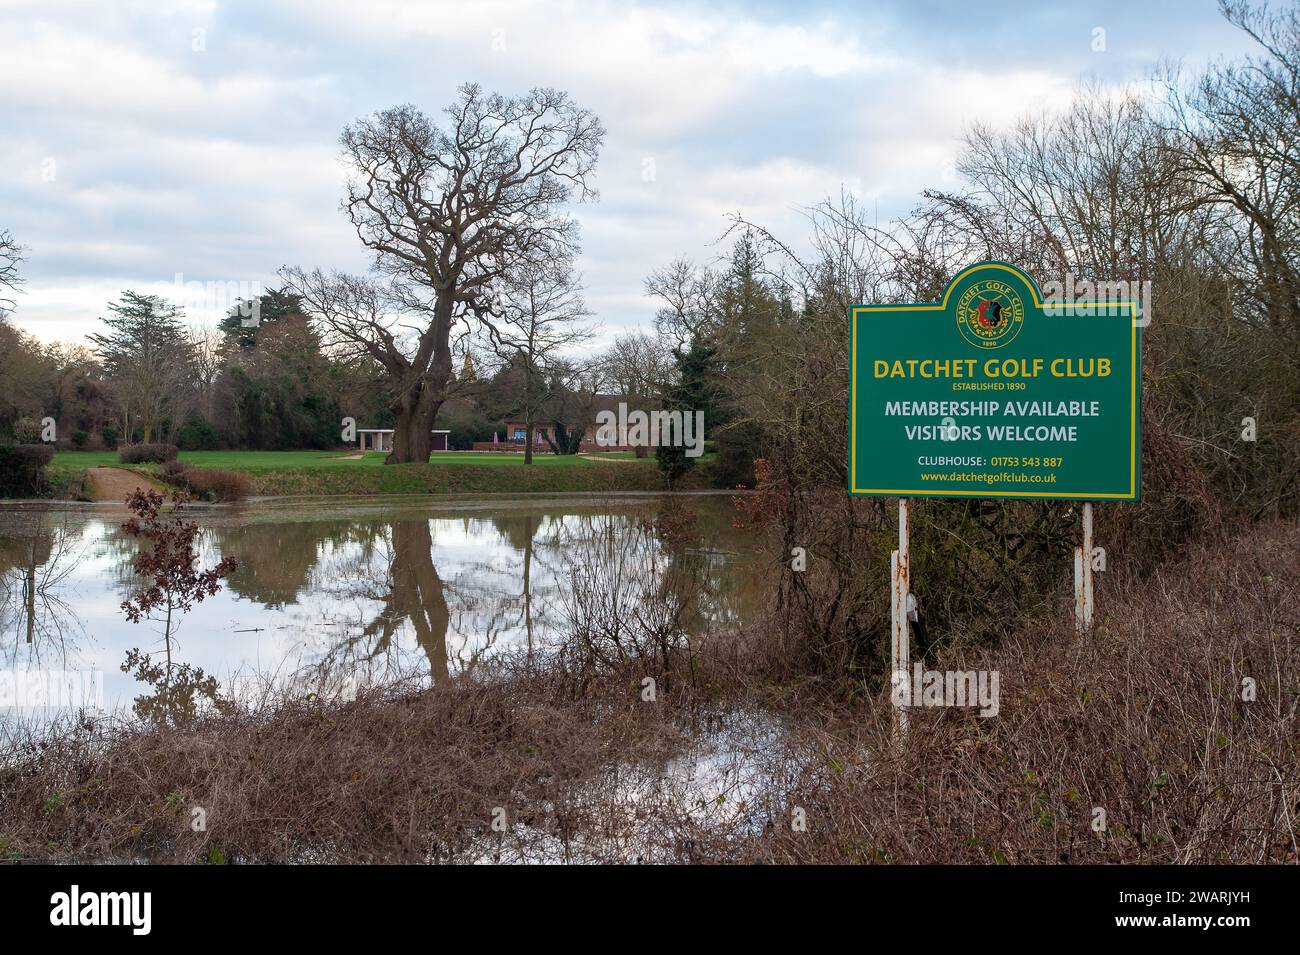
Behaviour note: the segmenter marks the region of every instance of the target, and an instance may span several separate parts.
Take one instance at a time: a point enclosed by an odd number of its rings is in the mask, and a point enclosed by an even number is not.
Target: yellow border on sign
[[[860,305],[851,307],[850,363],[850,493],[868,493],[903,496],[1007,497],[1019,498],[1040,497],[1059,499],[1108,499],[1137,500],[1136,476],[1137,436],[1136,428],[1138,359],[1136,303],[1132,301],[1102,302],[1076,302],[1070,307],[1105,305],[1129,306],[1131,331],[1130,450],[1130,491],[1126,494],[1102,493],[1075,493],[1012,491],[988,491],[977,494],[967,491],[859,488],[856,481],[856,402],[854,398],[857,385],[856,363],[857,357],[856,344],[859,314],[874,311],[944,311],[954,286],[973,271],[1000,270],[1013,274],[1028,286],[1036,308],[1047,310],[1039,299],[1036,285],[1026,274],[1011,266],[998,263],[986,263],[968,267],[952,279],[939,303],[890,305]]]

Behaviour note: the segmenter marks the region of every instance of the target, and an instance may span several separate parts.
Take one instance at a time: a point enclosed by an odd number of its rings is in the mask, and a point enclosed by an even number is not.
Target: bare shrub
[[[157,472],[162,479],[173,486],[185,487],[185,477],[189,469],[188,465],[178,459],[174,459],[160,464]]]
[[[209,469],[189,468],[182,477],[190,491],[198,496],[217,501],[237,501],[249,496],[252,491],[252,482],[248,475],[241,472],[219,469]]]
[[[135,444],[123,446],[118,452],[119,462],[128,464],[147,463],[161,463],[177,459],[178,447],[172,444],[158,443],[148,443],[146,444]]]
[[[619,517],[599,517],[565,544],[565,560],[569,575],[569,587],[562,592],[562,605],[567,633],[559,653],[562,666],[585,682],[599,674],[632,672],[666,681],[693,661],[692,633],[700,625],[694,600],[700,581],[680,552],[656,537],[654,524],[643,522],[631,533]],[[682,528],[674,524],[668,533],[683,534]]]
[[[486,848],[551,833],[564,845],[596,810],[575,795],[611,761],[663,760],[681,741],[667,708],[631,703],[621,687],[594,687],[583,699],[573,699],[568,682],[522,666],[489,679],[463,681],[424,693],[407,686],[361,691],[354,701],[283,695],[205,715],[179,728],[143,730],[106,719],[67,721],[60,731],[39,738],[0,726],[0,812],[11,853],[22,859],[139,859],[180,862],[228,861],[285,862],[455,861],[476,857]],[[206,830],[191,829],[192,807],[205,810]],[[496,814],[509,821],[507,833],[491,828]]]
[[[974,863],[1272,863],[1300,861],[1300,733],[1300,600],[1299,531],[1276,524],[1260,536],[1198,546],[1183,565],[1117,581],[1102,592],[1098,628],[1088,636],[1075,636],[1065,600],[1042,625],[1025,621],[999,648],[948,654],[934,664],[940,668],[998,670],[1001,675],[1001,713],[990,720],[956,709],[913,709],[906,745],[897,744],[892,706],[882,695],[852,711],[801,706],[792,716],[783,769],[753,807],[765,834],[738,848],[733,838],[703,831],[692,833],[700,858],[709,861]],[[803,807],[810,821],[806,833],[790,827],[792,808]]]

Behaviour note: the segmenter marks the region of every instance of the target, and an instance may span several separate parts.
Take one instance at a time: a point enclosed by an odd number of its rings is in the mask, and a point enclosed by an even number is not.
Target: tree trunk
[[[524,369],[524,412],[526,432],[525,439],[525,458],[524,462],[526,466],[533,464],[533,455],[536,430],[537,403],[533,398],[537,394],[536,383],[537,372],[532,359],[533,355],[529,354],[526,359]]]
[[[426,387],[421,387],[407,400],[399,402],[396,409],[397,415],[392,448],[384,463],[427,463],[432,449],[432,427],[441,401],[436,400],[433,392]]]
[[[394,405],[396,419],[393,449],[384,463],[427,463],[432,449],[432,430],[437,413],[445,397],[452,370],[450,332],[453,302],[449,297],[442,297],[435,307],[434,319],[427,338],[423,339],[412,364],[399,382],[398,397]]]

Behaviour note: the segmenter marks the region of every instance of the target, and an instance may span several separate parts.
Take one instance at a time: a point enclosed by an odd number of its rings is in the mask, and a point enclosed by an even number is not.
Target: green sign
[[[1135,500],[1139,498],[1140,356],[1139,315],[1134,301],[1043,302],[1036,285],[1021,271],[1004,263],[986,262],[970,266],[952,279],[939,303],[850,307],[849,488],[851,494],[902,496]]]

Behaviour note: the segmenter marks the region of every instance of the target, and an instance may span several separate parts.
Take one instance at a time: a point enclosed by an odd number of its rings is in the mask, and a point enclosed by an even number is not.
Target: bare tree
[[[590,338],[595,329],[583,320],[592,314],[583,303],[579,276],[573,271],[571,254],[563,253],[522,264],[502,279],[500,299],[492,311],[501,317],[485,315],[484,322],[492,348],[497,357],[508,364],[518,377],[517,408],[525,423],[525,464],[531,464],[537,425],[544,411],[564,395],[577,371],[573,362],[561,361],[563,351]]]
[[[676,372],[672,358],[672,346],[663,338],[639,330],[617,336],[610,347],[603,352],[598,360],[615,389],[621,394],[643,399],[660,398],[674,379]]]
[[[400,336],[372,309],[366,308],[350,323],[339,313],[328,323],[334,336],[352,342],[381,365],[393,383],[396,430],[392,462],[425,462],[431,449],[431,428],[453,378],[452,327],[463,320],[468,326],[493,312],[493,288],[505,275],[545,250],[573,250],[577,244],[577,223],[559,210],[577,192],[579,199],[596,198],[591,182],[604,131],[595,115],[574,105],[564,92],[538,88],[519,98],[486,93],[473,84],[462,87],[457,101],[445,110],[447,123],[440,127],[410,104],[383,111],[349,125],[340,138],[352,173],[344,206],[363,244],[374,253],[376,270],[390,279],[390,293],[402,308],[409,334]]]
[[[187,337],[193,359],[193,376],[194,398],[202,415],[210,422],[214,417],[214,399],[216,384],[227,358],[225,351],[226,337],[216,325],[194,324],[188,328]]]
[[[1238,275],[1255,317],[1280,330],[1300,332],[1300,12],[1294,7],[1280,13],[1239,0],[1221,0],[1220,9],[1227,20],[1255,40],[1262,54],[1210,68],[1189,85],[1183,85],[1176,71],[1168,72],[1168,152],[1200,201],[1223,211],[1236,239],[1221,258],[1221,268]]]
[[[15,307],[15,301],[9,296],[16,291],[22,280],[17,269],[22,259],[22,248],[7,230],[0,230],[0,317],[4,316]]]
[[[412,314],[394,299],[388,286],[372,277],[318,269],[309,272],[298,267],[283,267],[279,273],[285,285],[285,291],[297,296],[320,336],[321,348],[342,367],[359,370],[367,382],[376,371],[396,387],[401,379],[395,370],[409,366],[408,355],[416,351],[420,337],[426,328],[421,313]],[[459,322],[448,336],[448,348],[454,359],[463,359],[472,347],[470,329]],[[482,385],[474,380],[451,377],[443,387],[443,399],[471,394]]]
[[[678,258],[662,268],[655,270],[645,280],[644,287],[646,295],[659,300],[662,304],[655,317],[655,326],[659,333],[671,341],[674,354],[680,360],[688,349],[690,342],[698,338],[707,338],[718,318],[716,305],[717,277],[706,267],[698,267],[688,259]]]
[[[287,291],[301,298],[304,308],[310,313],[321,335],[322,346],[341,361],[371,361],[387,369],[405,361],[404,351],[418,328],[406,321],[393,307],[380,284],[368,277],[318,269],[308,272],[300,267],[283,267],[279,273]]]
[[[963,263],[986,257],[1016,262],[1039,277],[1063,279],[1066,271],[1081,279],[1175,285],[1167,270],[1184,267],[1187,256],[1206,250],[1216,237],[1214,216],[1193,213],[1196,197],[1180,179],[1164,148],[1168,137],[1152,119],[1150,105],[1134,91],[1119,95],[1088,85],[1079,91],[1071,107],[1061,114],[1026,117],[1004,134],[982,125],[968,132],[958,170],[975,188],[964,196],[931,192],[910,232],[913,250],[924,251],[950,275]]]

